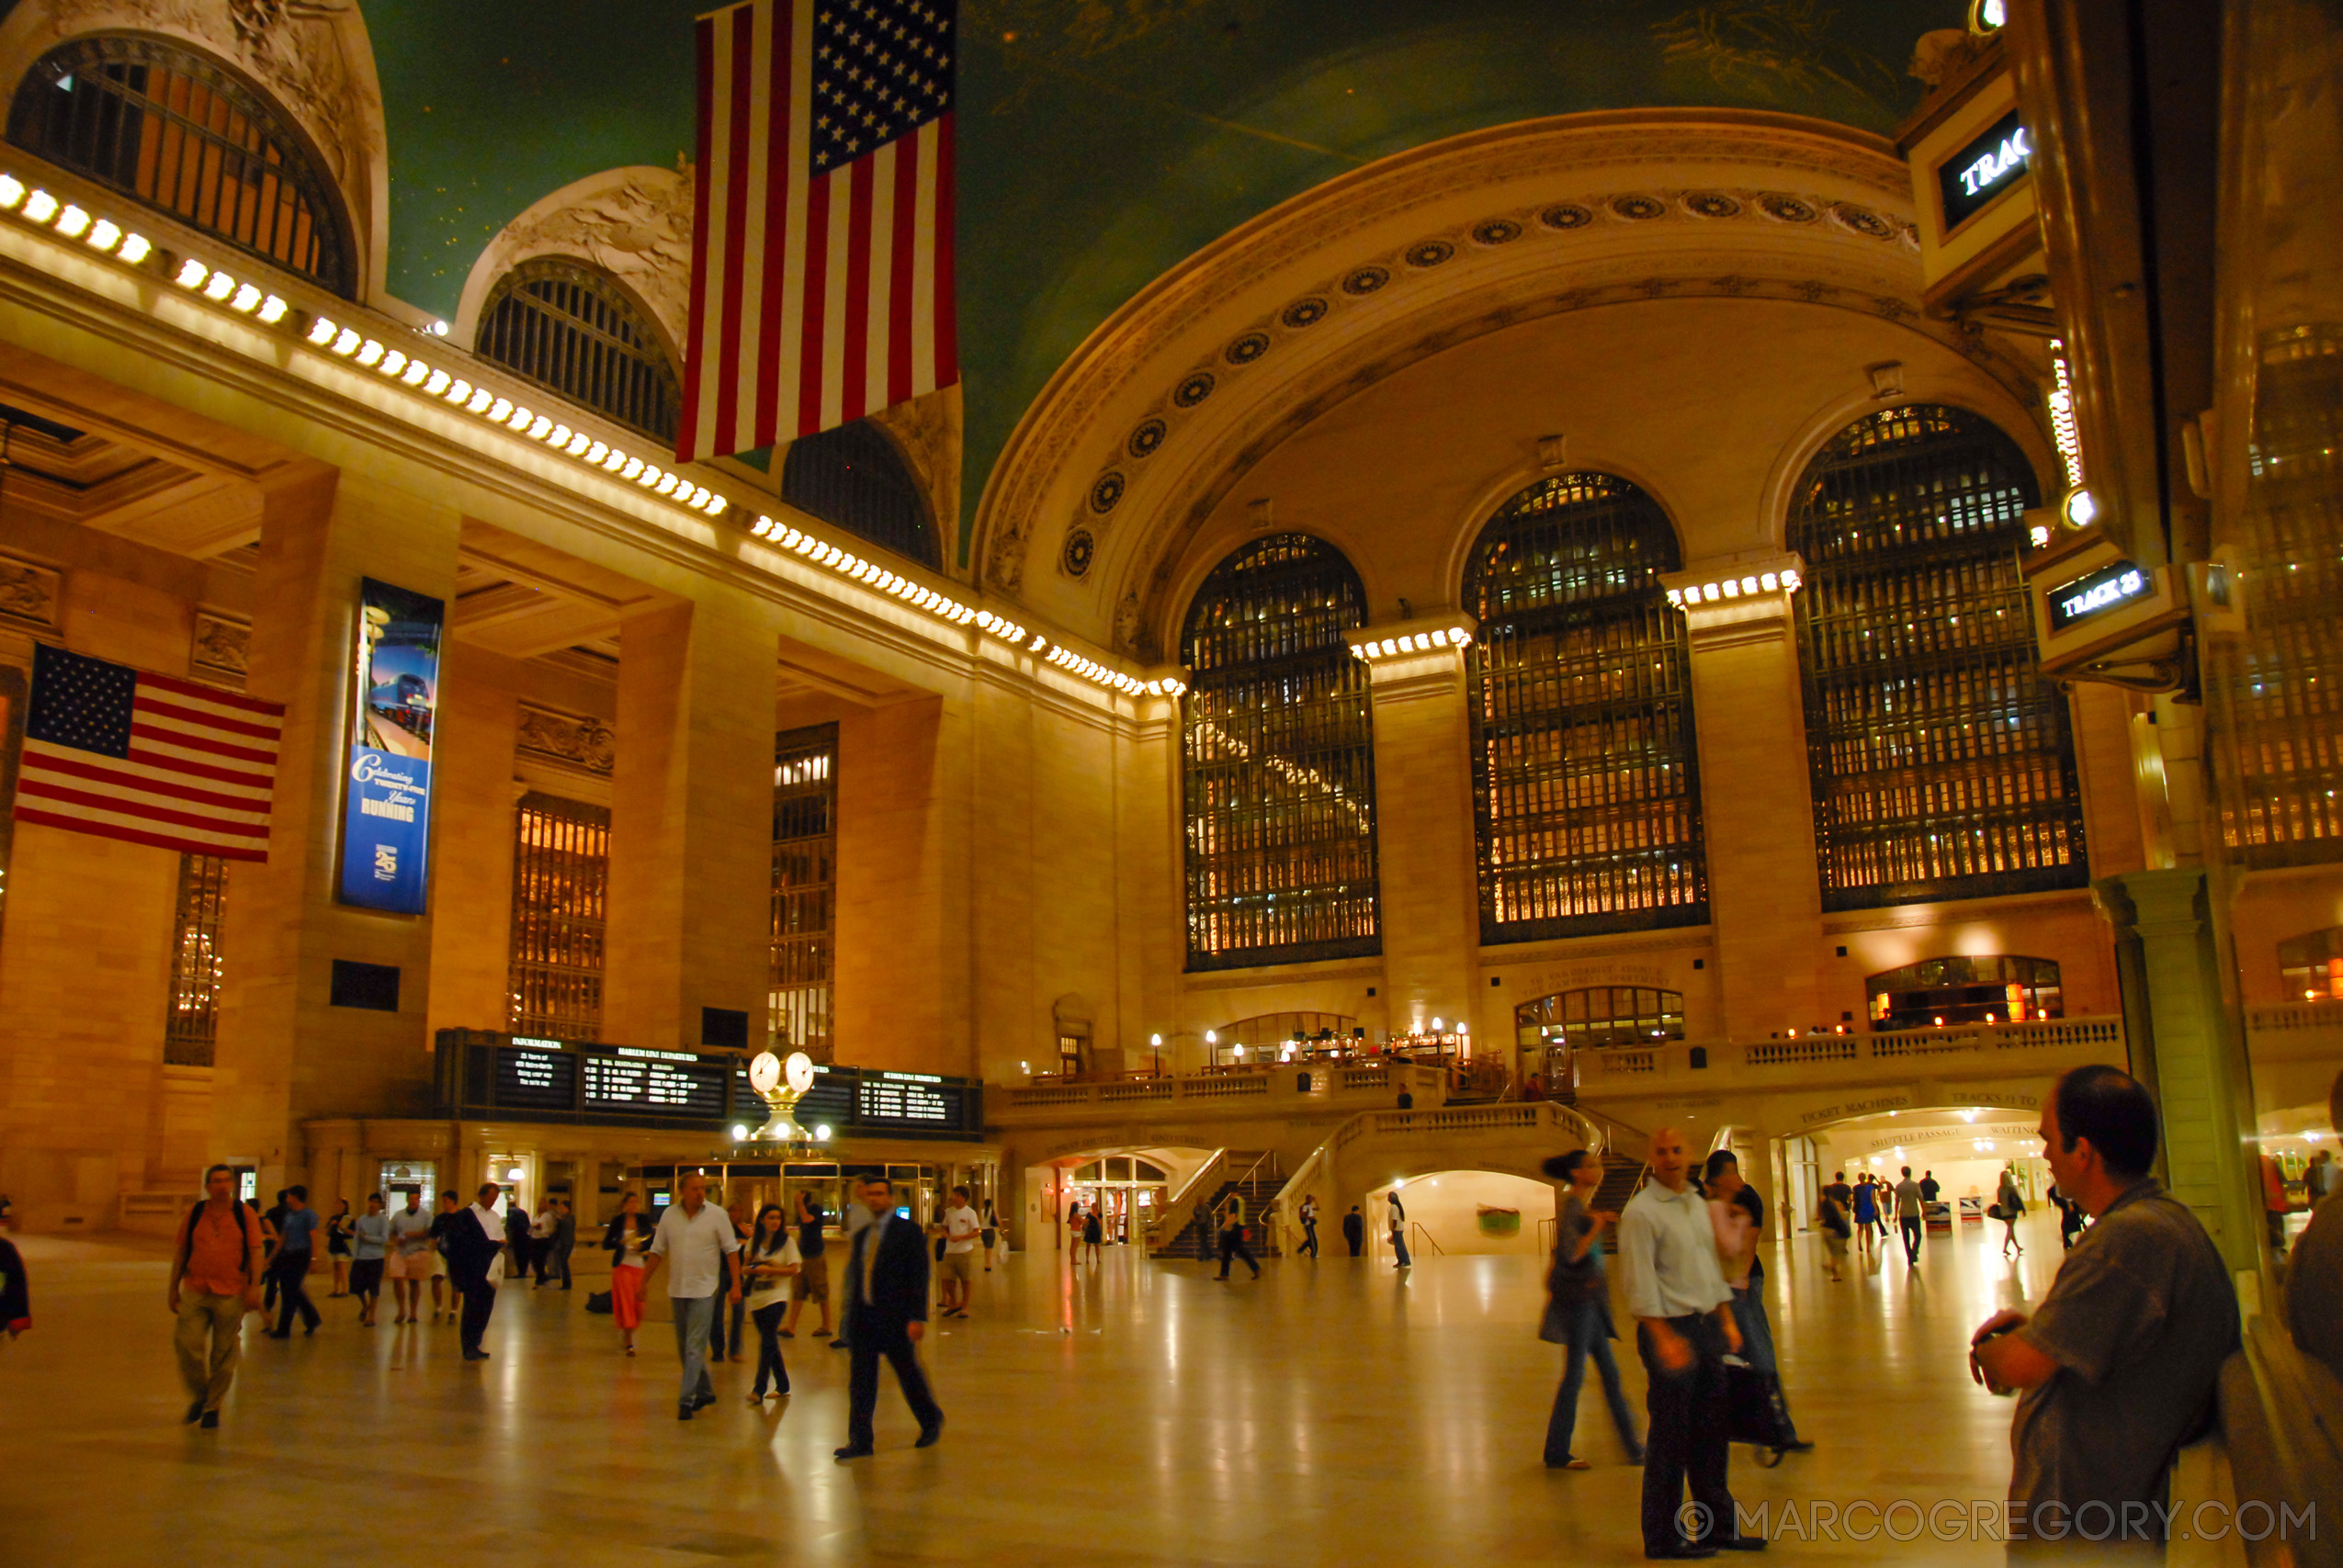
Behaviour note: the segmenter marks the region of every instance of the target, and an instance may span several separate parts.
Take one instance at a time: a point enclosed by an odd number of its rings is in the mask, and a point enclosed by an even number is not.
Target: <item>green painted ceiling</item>
[[[1917,103],[1921,86],[1902,70],[1920,32],[1961,24],[1960,0],[962,0],[960,282],[969,510],[1010,432],[1052,371],[1114,310],[1165,269],[1242,221],[1347,169],[1442,137],[1535,116],[1613,107],[1728,106],[1781,108],[1885,131]],[[595,171],[629,163],[671,165],[693,140],[692,20],[703,0],[361,0],[386,102],[391,175],[389,287],[401,299],[451,316],[474,256],[504,224],[547,192]]]

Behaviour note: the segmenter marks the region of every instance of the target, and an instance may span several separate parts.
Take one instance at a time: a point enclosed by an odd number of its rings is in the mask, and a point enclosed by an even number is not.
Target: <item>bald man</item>
[[[1654,1561],[1704,1557],[1717,1551],[1761,1551],[1763,1539],[1736,1535],[1734,1503],[1727,1487],[1729,1412],[1723,1357],[1741,1350],[1739,1331],[1731,1313],[1732,1293],[1719,1268],[1715,1233],[1704,1201],[1689,1185],[1691,1157],[1682,1131],[1670,1127],[1653,1133],[1647,1156],[1653,1179],[1625,1206],[1619,1226],[1619,1248],[1626,1303],[1638,1323],[1637,1345],[1648,1375],[1648,1425],[1641,1512],[1645,1555]],[[1688,1480],[1696,1506],[1686,1521],[1679,1517]]]

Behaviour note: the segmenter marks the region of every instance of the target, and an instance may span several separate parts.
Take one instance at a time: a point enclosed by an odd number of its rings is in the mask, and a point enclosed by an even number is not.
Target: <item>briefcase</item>
[[[1773,1451],[1775,1458],[1794,1440],[1780,1390],[1778,1376],[1760,1372],[1748,1365],[1726,1363],[1729,1441],[1750,1443]]]

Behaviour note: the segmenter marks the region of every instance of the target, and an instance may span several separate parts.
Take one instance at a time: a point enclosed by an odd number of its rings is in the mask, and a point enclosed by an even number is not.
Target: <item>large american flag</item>
[[[956,0],[753,0],[699,19],[697,205],[679,461],[746,451],[831,428],[956,382],[953,101]]]
[[[267,852],[271,795],[284,709],[279,705],[37,644],[14,814],[20,820],[224,859],[264,860]]]

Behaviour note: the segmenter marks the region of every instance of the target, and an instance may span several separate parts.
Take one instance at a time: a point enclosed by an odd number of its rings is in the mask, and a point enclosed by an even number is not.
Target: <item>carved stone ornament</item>
[[[361,252],[370,214],[374,167],[385,151],[382,107],[367,37],[354,0],[48,0],[49,30],[52,43],[99,31],[140,31],[180,38],[242,69],[269,90],[276,101],[300,122],[322,152],[361,228]]]
[[[62,574],[52,569],[8,557],[0,557],[0,615],[15,620],[52,629],[58,626]]]
[[[195,618],[190,658],[191,664],[199,674],[216,675],[241,683],[247,673],[248,647],[251,631],[249,623],[199,609]]]
[[[490,288],[516,265],[542,255],[563,255],[584,260],[623,283],[651,310],[672,344],[683,342],[688,328],[690,265],[694,214],[694,176],[688,163],[679,158],[675,170],[634,165],[604,171],[556,190],[522,212],[492,239],[475,262],[465,288],[460,319],[467,333],[474,328]]]
[[[570,715],[524,703],[520,705],[516,750],[600,777],[609,777],[615,765],[616,731],[598,718]]]

